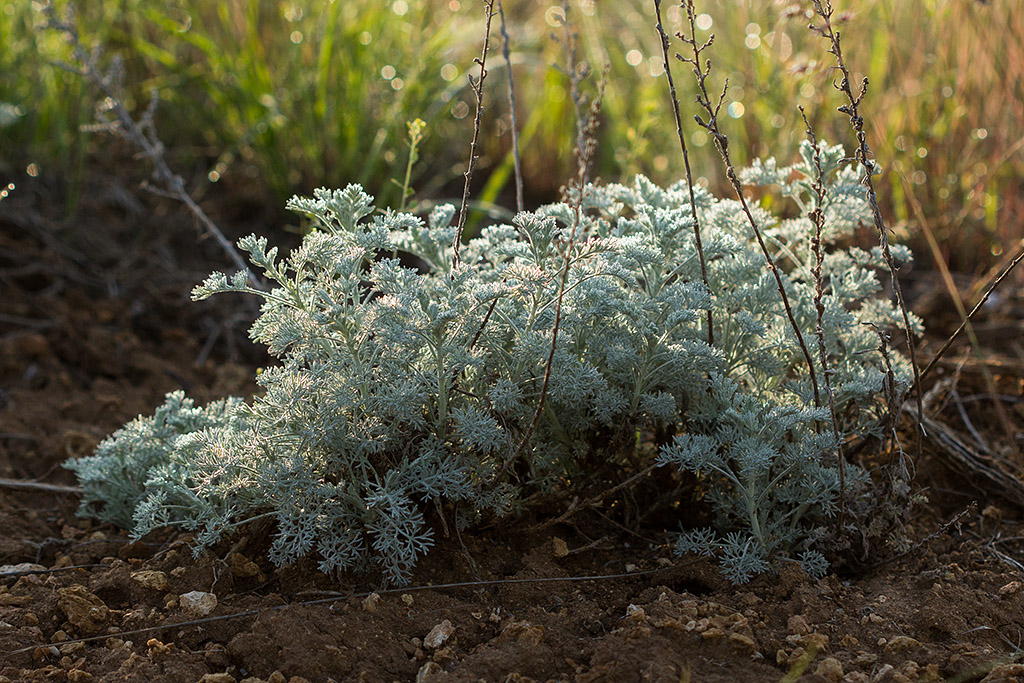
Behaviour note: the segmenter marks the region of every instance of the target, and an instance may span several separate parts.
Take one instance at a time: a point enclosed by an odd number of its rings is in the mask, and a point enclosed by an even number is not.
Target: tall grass
[[[387,181],[405,176],[407,122],[419,117],[427,123],[411,182],[419,197],[454,194],[464,167],[465,142],[471,133],[473,98],[465,79],[476,51],[482,7],[477,0],[337,0],[320,3],[289,1],[92,0],[79,6],[82,35],[125,62],[128,101],[144,106],[153,87],[164,99],[157,122],[167,145],[202,179],[238,178],[270,193],[268,205],[317,185],[341,186],[355,180],[377,188],[382,203],[398,203],[401,189]],[[921,204],[953,269],[980,270],[1024,236],[1024,12],[1018,0],[899,2],[858,0],[838,23],[852,60],[872,82],[867,116],[871,147],[888,162],[879,187],[886,214],[897,225],[914,219],[914,202]],[[821,58],[818,37],[806,29],[811,19],[780,0],[709,0],[698,5],[705,34],[716,33],[717,76],[730,78],[728,130],[737,165],[759,156],[793,157],[803,131],[796,105],[803,104],[821,138],[850,142],[841,118],[834,115],[831,66]],[[664,92],[652,1],[608,2],[581,0],[569,4],[583,54],[597,68],[611,64],[599,135],[596,174],[609,179],[643,172],[663,184],[683,175]],[[0,99],[20,115],[0,131],[0,171],[32,161],[62,173],[81,166],[82,142],[76,128],[92,119],[92,97],[75,78],[48,64],[63,53],[58,37],[37,33],[38,10],[25,0],[0,0]],[[536,199],[549,199],[572,170],[573,118],[557,42],[550,38],[563,21],[559,1],[523,0],[506,7],[515,73],[526,189]],[[483,129],[492,133],[482,149],[479,198],[489,202],[510,196],[512,161],[503,64],[494,63]],[[687,131],[695,174],[721,190],[725,180],[705,131],[693,125]],[[665,26],[670,33],[683,26],[679,5],[665,4]],[[692,91],[679,92],[686,120],[694,112]]]

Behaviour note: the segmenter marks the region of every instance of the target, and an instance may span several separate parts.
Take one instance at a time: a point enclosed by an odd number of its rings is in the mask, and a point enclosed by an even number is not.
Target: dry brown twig
[[[921,447],[923,409],[920,382],[921,375],[917,359],[913,328],[904,298],[896,264],[891,252],[888,237],[888,229],[881,214],[872,178],[876,168],[873,156],[868,146],[862,117],[859,108],[867,92],[868,78],[863,79],[859,93],[854,95],[851,83],[852,76],[847,66],[842,52],[839,32],[835,31],[831,22],[833,8],[830,0],[813,0],[814,11],[822,20],[822,26],[810,26],[811,30],[820,34],[829,42],[828,52],[836,58],[836,68],[842,73],[842,80],[833,86],[847,97],[847,102],[839,107],[839,111],[847,115],[855,132],[858,143],[855,158],[865,171],[862,181],[868,191],[868,199],[883,255],[890,272],[893,291],[903,319],[905,335],[914,376],[914,383],[910,389],[914,390],[918,415],[918,427],[915,431],[916,454],[920,457]]]
[[[823,373],[823,381],[831,418],[832,433],[837,445],[837,457],[840,486],[839,505],[836,526],[840,533],[844,526],[845,508],[845,458],[843,446],[839,431],[834,394],[831,384],[831,376],[834,371],[830,370],[826,348],[823,323],[824,307],[823,301],[824,291],[822,272],[824,257],[821,241],[825,220],[823,208],[826,197],[825,181],[818,141],[801,105],[799,109],[805,125],[806,135],[813,148],[813,158],[816,174],[812,184],[816,199],[816,208],[808,215],[815,227],[815,232],[812,242],[812,249],[815,259],[812,274],[815,285],[814,303],[816,316],[815,323],[818,351]]]
[[[707,122],[696,114],[694,118],[698,125],[706,130],[713,141],[726,167],[726,174],[749,223],[770,271],[774,278],[789,322],[807,364],[816,406],[821,406],[817,375],[811,355],[795,317],[780,272],[765,242],[760,228],[751,211],[728,149],[728,138],[721,130],[718,123],[718,117],[728,89],[728,79],[724,82],[723,90],[716,102],[712,102],[706,83],[711,67],[711,60],[702,58],[702,52],[713,44],[714,34],[710,35],[706,42],[700,44],[696,37],[696,14],[692,0],[681,0],[687,15],[690,31],[689,38],[681,32],[675,35],[692,49],[692,57],[684,57],[677,53],[676,59],[692,65],[698,89],[697,102],[707,115]]]
[[[657,22],[656,26],[661,42],[664,64],[676,126],[676,130],[684,163],[694,229],[695,243],[700,265],[702,279],[706,288],[711,291],[707,274],[707,270],[695,197],[693,177],[689,160],[688,150],[682,128],[680,108],[671,71],[671,67],[668,51],[670,45],[668,36],[664,30],[661,17],[661,0],[655,0],[655,9]],[[714,344],[714,330],[712,313],[710,308],[707,313],[708,341],[709,346]]]
[[[517,212],[524,212],[524,188],[519,145],[514,77],[510,49],[510,41],[506,26],[505,17],[501,0],[498,0],[498,8],[500,23],[500,32],[502,36],[502,53],[506,64],[507,74],[509,108],[515,183],[516,189],[516,202]]]
[[[577,175],[567,188],[565,201],[572,200],[573,220],[569,232],[569,238],[564,247],[564,262],[561,270],[550,349],[546,363],[538,404],[530,425],[512,456],[506,460],[499,472],[500,477],[524,450],[532,437],[544,409],[560,328],[564,297],[572,261],[572,252],[580,235],[583,215],[583,205],[590,168],[597,146],[596,135],[608,66],[598,84],[596,94],[590,103],[589,114],[585,116],[586,97],[581,93],[580,85],[590,75],[589,64],[576,62],[577,36],[568,23],[568,2],[563,1],[565,39],[568,61],[568,71],[571,97],[575,108],[577,124],[577,140],[574,152],[577,163]]]
[[[156,131],[153,119],[159,100],[155,91],[151,93],[149,105],[140,119],[136,120],[123,104],[119,86],[119,64],[104,73],[98,62],[99,51],[87,53],[74,22],[74,5],[69,3],[66,20],[60,16],[51,2],[42,6],[47,20],[44,28],[62,33],[70,45],[76,64],[58,63],[61,68],[88,79],[103,94],[107,108],[116,115],[116,120],[88,127],[89,131],[104,131],[118,134],[132,142],[152,166],[152,174],[159,186],[147,188],[155,193],[182,201],[196,218],[206,234],[212,237],[239,270],[246,273],[249,284],[256,289],[264,289],[240,254],[214,222],[187,192],[183,178],[171,170],[165,159],[165,148]]]
[[[470,148],[470,156],[464,176],[465,181],[455,234],[453,240],[453,270],[459,266],[461,262],[460,249],[465,225],[467,218],[467,210],[472,176],[478,156],[478,147],[482,116],[484,108],[483,101],[483,87],[487,74],[486,61],[489,50],[491,23],[494,11],[494,0],[486,0],[484,4],[485,12],[485,32],[481,56],[474,59],[474,63],[478,65],[480,69],[479,78],[474,78],[471,73],[467,75],[470,86],[475,96],[476,104],[473,135]]]

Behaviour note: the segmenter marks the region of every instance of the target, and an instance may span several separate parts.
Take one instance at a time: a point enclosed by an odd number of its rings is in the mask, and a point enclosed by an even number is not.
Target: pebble
[[[195,617],[204,617],[209,615],[216,607],[218,603],[216,595],[211,593],[198,591],[192,591],[179,596],[179,604],[185,612]]]
[[[430,630],[424,639],[423,646],[429,649],[436,649],[449,639],[456,629],[449,620],[445,619]]]
[[[362,609],[367,612],[374,613],[376,612],[381,601],[381,596],[375,592],[365,598],[362,602]]]
[[[58,606],[70,623],[86,634],[94,634],[99,632],[105,627],[110,616],[110,611],[101,599],[81,585],[76,585],[58,590]]]
[[[825,657],[815,670],[814,674],[824,679],[833,683],[837,683],[843,679],[844,675],[843,667],[840,661],[834,657]]]
[[[143,570],[131,573],[131,579],[142,586],[149,589],[162,591],[167,589],[168,585],[167,575],[163,571]]]

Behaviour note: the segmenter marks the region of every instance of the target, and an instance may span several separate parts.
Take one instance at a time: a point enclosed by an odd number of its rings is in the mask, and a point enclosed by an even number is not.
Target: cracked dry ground
[[[1024,646],[1024,524],[1018,507],[970,485],[928,454],[919,465],[918,484],[930,487],[928,504],[912,523],[914,541],[922,541],[973,500],[980,502],[954,527],[903,558],[857,575],[833,575],[814,583],[794,567],[739,588],[726,584],[707,563],[672,557],[663,532],[646,529],[647,540],[619,533],[590,544],[611,528],[583,518],[578,526],[529,533],[526,524],[442,540],[417,569],[412,588],[376,592],[373,577],[325,577],[305,565],[277,570],[265,561],[259,539],[221,547],[194,560],[185,535],[166,535],[130,544],[124,532],[75,518],[76,497],[65,493],[0,487],[0,601],[0,683],[11,681],[480,681],[999,681],[1024,680],[1024,666],[1016,663]],[[243,349],[233,361],[221,342],[213,343],[212,360],[197,364],[217,328],[223,340],[240,334],[212,326],[217,310],[187,303],[189,286],[218,266],[216,254],[199,254],[179,212],[157,201],[137,215],[98,190],[90,230],[64,230],[27,199],[5,200],[0,216],[0,478],[74,485],[61,461],[89,453],[101,438],[137,414],[151,412],[166,391],[184,387],[199,401],[247,391],[257,357]],[[626,575],[608,579],[566,580],[596,575]],[[492,583],[444,587],[438,584],[482,581]]]

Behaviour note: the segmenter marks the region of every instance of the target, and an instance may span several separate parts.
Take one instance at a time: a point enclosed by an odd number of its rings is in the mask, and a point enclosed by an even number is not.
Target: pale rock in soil
[[[237,679],[232,675],[225,673],[209,673],[204,675],[199,679],[199,683],[237,683]]]
[[[33,563],[20,563],[16,564],[0,565],[0,577],[11,574],[21,574],[27,572],[37,572],[46,571],[46,567],[42,565]]]
[[[430,630],[424,639],[423,646],[429,649],[436,649],[449,639],[456,629],[449,620],[445,619]]]
[[[832,683],[837,683],[843,679],[844,673],[842,665],[840,661],[834,657],[826,657],[817,667],[813,673]]]
[[[374,613],[377,611],[382,596],[375,592],[365,598],[362,603],[362,609],[367,612]]]
[[[787,630],[790,635],[808,635],[811,631],[810,626],[805,616],[801,615],[794,615],[789,618],[787,624]]]
[[[167,589],[168,585],[167,575],[163,571],[145,570],[131,573],[131,579],[142,586],[149,589],[162,591]]]
[[[216,595],[210,593],[198,591],[192,591],[179,596],[179,604],[185,612],[195,617],[204,617],[209,615],[216,607],[218,603]]]
[[[901,636],[896,636],[889,640],[885,647],[885,652],[900,652],[922,646],[920,642],[912,637],[900,635]]]
[[[443,668],[435,662],[431,661],[423,665],[419,670],[416,677],[416,683],[424,683],[429,680],[429,677],[443,673]]]

